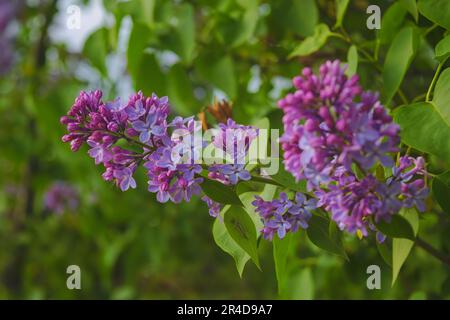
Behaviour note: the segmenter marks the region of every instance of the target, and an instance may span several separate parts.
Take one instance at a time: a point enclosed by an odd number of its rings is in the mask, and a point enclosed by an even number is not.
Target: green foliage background
[[[180,1],[158,0],[136,0],[126,2],[102,1],[113,22],[93,32],[87,39],[81,52],[74,52],[48,36],[56,15],[65,15],[66,7],[57,1],[42,1],[23,6],[18,17],[18,34],[15,40],[16,64],[11,72],[0,79],[0,298],[44,299],[101,298],[108,299],[215,298],[362,299],[450,298],[450,270],[419,248],[413,249],[401,271],[397,282],[391,287],[391,269],[378,252],[374,239],[346,236],[343,240],[349,261],[314,247],[303,231],[295,234],[288,249],[278,246],[275,253],[287,256],[282,273],[275,271],[272,244],[261,240],[259,248],[261,271],[252,263],[247,263],[241,280],[231,257],[217,247],[211,231],[214,223],[203,203],[197,199],[187,204],[158,204],[153,194],[146,191],[145,171],[137,172],[138,189],[123,193],[100,179],[101,171],[86,154],[86,148],[74,154],[59,140],[65,130],[59,123],[59,117],[66,113],[80,90],[102,88],[109,99],[118,95],[120,82],[130,79],[133,88],[148,94],[168,95],[176,113],[186,116],[198,113],[219,93],[232,101],[235,121],[246,124],[268,116],[272,128],[281,128],[281,113],[276,107],[276,100],[291,87],[284,84],[306,65],[316,66],[328,59],[349,60],[365,88],[380,91],[390,106],[398,106],[426,92],[438,63],[434,56],[434,47],[445,36],[450,10],[443,9],[443,17],[434,22],[425,7],[417,14],[415,1],[335,1],[316,0],[202,0]],[[75,186],[81,193],[81,205],[78,210],[59,216],[45,212],[42,199],[46,190],[55,180],[63,180]],[[449,253],[449,214],[428,212],[421,216],[419,235],[444,252]],[[436,173],[448,169],[445,146],[435,152],[426,139],[424,148],[411,142],[414,148],[439,156],[441,161],[432,155],[429,159]],[[366,29],[366,9],[369,4],[379,4],[383,15],[382,29],[378,31]],[[82,272],[82,290],[67,290],[66,285],[66,267],[72,264],[80,265]],[[370,291],[366,286],[366,268],[374,263],[382,269],[382,289]],[[378,47],[379,61],[391,60],[393,75],[381,69],[361,53]],[[359,48],[336,36],[321,35],[341,23]],[[126,72],[113,77],[109,55],[116,54],[127,63]],[[131,23],[129,42],[120,49],[120,32],[125,22]],[[411,45],[399,44],[397,50],[388,50],[400,32]],[[414,39],[413,28],[427,32],[426,38]],[[173,65],[163,58],[169,53],[178,57]],[[90,68],[88,79],[79,75],[79,69]],[[277,289],[277,276],[283,285],[280,295]],[[73,1],[83,8],[89,1]],[[441,138],[448,132],[443,128]]]

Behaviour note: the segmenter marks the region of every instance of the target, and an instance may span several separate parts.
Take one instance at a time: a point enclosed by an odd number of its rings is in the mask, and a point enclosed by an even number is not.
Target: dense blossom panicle
[[[338,60],[332,62],[328,61],[320,67],[320,74],[315,76],[309,68],[304,69],[301,76],[294,78],[293,83],[296,89],[295,93],[289,94],[278,103],[284,113],[283,120],[285,132],[281,140],[284,151],[284,161],[287,169],[298,179],[307,178],[310,189],[320,184],[327,184],[332,180],[336,170],[341,166],[350,171],[352,163],[356,163],[365,169],[369,169],[378,161],[385,166],[392,166],[393,162],[388,153],[396,152],[399,141],[398,133],[399,128],[392,120],[378,100],[377,95],[370,92],[363,92],[359,85],[357,75],[349,78],[345,75],[345,68],[341,68]]]
[[[306,229],[308,226],[308,221],[312,215],[311,211],[317,208],[317,202],[315,198],[308,199],[304,194],[297,192],[293,201],[289,199],[287,193],[280,193],[279,198],[269,201],[264,201],[260,196],[255,196],[255,200],[251,204],[256,207],[255,211],[258,212],[263,221],[264,226],[261,232],[266,239],[271,240],[276,233],[280,239],[284,238],[287,232],[295,232],[300,228]]]
[[[14,54],[13,53],[14,49],[13,36],[7,32],[12,21],[14,20],[21,5],[21,1],[0,0],[0,75],[6,74],[10,69],[13,63]]]
[[[351,233],[358,231],[365,235],[382,219],[387,221],[402,208],[415,206],[421,211],[425,210],[424,199],[429,195],[423,177],[426,173],[424,158],[401,157],[396,166],[391,154],[398,151],[399,139],[399,128],[378,100],[377,94],[363,91],[358,82],[358,76],[348,78],[337,60],[327,62],[321,66],[318,75],[313,74],[312,69],[304,68],[301,76],[295,77],[293,81],[296,91],[280,100],[278,104],[284,113],[283,120],[285,132],[280,140],[284,151],[284,162],[287,170],[291,172],[296,179],[306,179],[309,191],[313,191],[318,200],[318,206],[326,209],[341,228]],[[381,182],[370,173],[377,164],[392,170],[392,176]],[[379,234],[377,239],[381,240],[384,236]],[[360,175],[355,175],[358,170]]]
[[[106,168],[102,176],[105,181],[112,181],[123,191],[137,187],[133,175],[138,165],[142,163],[148,174],[148,191],[155,193],[158,202],[174,202],[189,201],[193,195],[199,195],[202,191],[200,185],[204,179],[200,174],[202,170],[201,162],[202,150],[205,143],[202,139],[200,122],[195,121],[193,117],[168,119],[170,112],[168,97],[159,98],[154,94],[150,97],[146,97],[140,92],[133,94],[125,104],[119,99],[105,103],[102,99],[102,92],[98,90],[90,92],[81,92],[66,116],[61,118],[61,123],[67,126],[68,133],[61,138],[65,142],[70,142],[72,151],[77,151],[84,143],[89,146],[88,154],[97,164],[101,164]],[[258,131],[252,127],[239,125],[229,118],[227,125],[221,125],[218,130],[219,139],[213,142],[217,143],[222,137],[225,144],[219,146],[235,160],[245,155]],[[250,173],[244,168],[244,164],[235,163],[231,164],[214,165],[209,168],[209,178],[217,180],[225,184],[236,184],[240,180],[250,180]],[[212,216],[216,216],[222,206],[208,198],[203,198],[209,207]],[[135,148],[126,149],[116,143],[122,138]],[[227,142],[232,144],[232,149],[226,149]]]
[[[78,191],[72,186],[62,181],[59,181],[52,184],[47,191],[44,196],[44,203],[45,209],[56,214],[62,214],[67,211],[74,211],[78,208],[80,200]]]

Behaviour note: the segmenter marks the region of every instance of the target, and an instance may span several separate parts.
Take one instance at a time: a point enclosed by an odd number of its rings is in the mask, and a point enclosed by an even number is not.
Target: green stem
[[[275,181],[271,179],[265,178],[260,176],[256,176],[252,175],[251,177],[251,181],[263,183],[269,184],[277,186],[282,186],[282,185]]]
[[[435,73],[431,83],[428,89],[426,96],[425,101],[428,102],[431,100],[431,93],[436,83],[440,72],[443,66],[443,65],[442,61],[438,66]]]

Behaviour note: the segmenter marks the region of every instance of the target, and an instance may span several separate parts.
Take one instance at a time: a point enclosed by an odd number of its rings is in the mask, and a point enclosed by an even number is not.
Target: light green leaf
[[[236,267],[240,277],[241,277],[245,266],[250,257],[232,238],[228,232],[223,221],[220,221],[220,219],[216,219],[213,226],[213,236],[216,243],[221,249],[227,253],[232,256],[235,261]],[[221,214],[225,211],[225,207]],[[226,208],[229,209],[228,205]]]
[[[418,37],[414,27],[406,27],[397,34],[388,50],[383,70],[383,79],[386,103],[389,103],[392,98],[400,87],[404,77],[417,51],[419,43]]]
[[[346,71],[346,75],[350,77],[356,74],[358,65],[358,54],[357,47],[354,45],[352,45],[349,49],[347,56],[348,66]]]
[[[128,45],[127,56],[128,70],[132,78],[136,80],[143,53],[144,55],[144,50],[147,46],[151,35],[149,27],[145,24],[134,22],[131,32]]]
[[[314,29],[317,24],[319,16],[319,13],[316,2],[315,0],[293,0],[289,1],[290,5],[287,12],[285,12],[286,23],[290,26],[290,30],[297,33],[302,36],[305,37],[312,35],[314,33]]]
[[[252,203],[255,199],[255,195],[260,195],[259,192],[251,191],[250,192],[246,192],[239,195],[239,197],[246,211],[252,219],[254,224],[257,231],[258,233],[263,227],[263,223],[262,223],[260,215],[254,210],[256,209],[252,204]]]
[[[278,291],[280,295],[285,289],[288,272],[287,274],[287,267],[286,269],[288,255],[292,236],[292,233],[288,233],[283,239],[279,239],[279,237],[274,237],[273,242],[273,255],[275,267],[276,276],[278,285]]]
[[[448,163],[450,162],[450,128],[435,109],[432,104],[424,102],[420,102],[414,104],[403,106],[395,110],[394,115],[395,122],[399,124],[401,128],[401,138],[404,143],[420,151],[436,155]]]
[[[450,1],[446,0],[418,0],[418,9],[420,13],[433,22],[438,24],[450,31]]]
[[[450,55],[450,34],[439,41],[435,48],[435,57],[439,62],[443,63],[447,60]]]
[[[401,215],[392,215],[390,223],[383,220],[375,224],[378,230],[384,234],[390,237],[395,238],[403,238],[411,240],[415,240],[415,235],[413,230],[411,226],[408,221],[404,219]]]
[[[437,176],[432,180],[431,185],[432,193],[434,198],[445,212],[450,215],[450,170],[444,173]]]
[[[89,60],[93,67],[97,68],[103,76],[107,76],[106,60],[105,58],[108,53],[108,30],[105,28],[100,28],[89,35],[84,45],[83,49],[83,53]]]
[[[403,23],[404,19],[406,15],[406,10],[404,6],[399,2],[395,2],[389,7],[383,15],[381,23],[381,28],[378,33],[378,38],[381,44],[387,44],[391,43],[393,39],[400,29]]]
[[[348,259],[344,249],[341,242],[337,241],[337,231],[332,228],[333,232],[330,234],[330,219],[324,217],[314,213],[308,223],[309,225],[307,232],[308,237],[313,244],[322,249],[345,258]]]
[[[441,116],[446,122],[450,127],[450,68],[446,68],[440,75],[435,87],[433,97],[432,103]]]
[[[393,273],[392,282],[392,286],[393,286],[398,276],[399,272],[401,268],[408,256],[414,244],[412,240],[393,238],[392,261],[392,269]],[[419,227],[419,218],[416,209],[413,208],[409,209],[402,209],[399,214],[409,222],[414,232],[415,237],[417,235]]]
[[[229,209],[225,212],[224,217],[224,221],[226,228],[230,235],[233,239],[241,248],[247,252],[255,264],[260,268],[258,255],[257,248],[257,234],[255,226],[252,219],[248,214],[241,206],[231,205]]]
[[[217,181],[208,179],[204,179],[201,185],[201,187],[204,192],[208,197],[217,202],[223,204],[227,204],[242,205],[242,203],[232,187],[225,185]]]
[[[345,14],[347,10],[348,5],[350,1],[348,0],[335,0],[336,12],[336,23],[334,27],[335,29],[340,27],[342,24]]]
[[[320,49],[326,42],[331,33],[327,25],[323,24],[320,24],[315,27],[314,34],[308,37],[301,42],[293,51],[288,57],[291,58],[297,56],[305,56],[313,53]]]
[[[418,10],[416,0],[401,0],[401,3],[412,16],[416,22],[417,24],[418,18]]]

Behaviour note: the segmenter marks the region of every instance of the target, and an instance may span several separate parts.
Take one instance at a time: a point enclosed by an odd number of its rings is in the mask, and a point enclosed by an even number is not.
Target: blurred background
[[[285,298],[290,299],[403,299],[450,298],[450,271],[416,247],[406,262],[394,287],[390,285],[392,271],[377,251],[373,239],[359,240],[351,235],[344,239],[350,261],[328,254],[313,246],[301,232],[297,234],[288,259],[288,290],[278,296],[270,243],[261,240],[262,272],[248,262],[241,280],[232,259],[215,244],[211,231],[214,220],[208,214],[206,206],[198,198],[180,205],[157,203],[153,194],[146,191],[145,171],[137,171],[138,188],[124,193],[102,180],[100,167],[96,167],[84,148],[75,154],[60,140],[65,130],[59,123],[59,117],[67,112],[80,90],[102,89],[107,100],[119,96],[126,100],[133,91],[141,90],[146,94],[168,95],[175,113],[185,116],[196,114],[215,99],[232,101],[235,121],[245,124],[264,116],[270,118],[272,128],[281,128],[281,114],[276,108],[276,101],[291,88],[290,79],[306,65],[316,66],[326,60],[338,58],[346,62],[347,45],[338,39],[330,40],[320,52],[302,59],[286,59],[301,39],[312,34],[317,23],[335,24],[335,1],[313,0],[190,0],[79,1],[73,0],[0,0],[0,298],[39,299],[227,299]],[[405,94],[412,97],[426,88],[432,76],[433,57],[432,46],[424,42],[409,74]],[[425,213],[421,226],[421,236],[443,251],[450,251],[448,218]],[[370,44],[376,32],[365,27],[367,0],[351,0],[344,24],[353,37]],[[358,72],[364,87],[377,90],[381,79],[370,64],[361,63]],[[366,268],[373,264],[380,265],[382,272],[382,290],[368,290]],[[68,290],[66,269],[70,264],[81,267],[81,290]],[[385,9],[393,1],[369,1]]]

